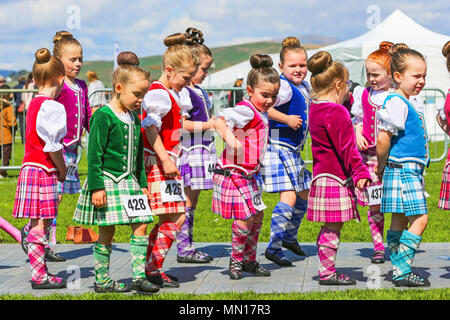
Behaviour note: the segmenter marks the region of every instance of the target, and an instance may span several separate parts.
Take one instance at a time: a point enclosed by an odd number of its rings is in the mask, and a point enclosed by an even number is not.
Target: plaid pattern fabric
[[[164,222],[159,228],[157,236],[151,252],[150,254],[148,263],[146,267],[146,272],[151,274],[160,272],[164,261],[170,248],[178,233],[180,229],[175,223],[171,222]]]
[[[133,280],[141,279],[145,279],[145,266],[148,242],[148,236],[139,236],[131,235],[130,240],[130,246],[131,262],[132,268]]]
[[[231,259],[237,261],[242,262],[244,258],[244,252],[249,235],[250,235],[251,229],[244,224],[240,224],[236,219],[232,224],[232,233],[231,242],[232,246]]]
[[[112,246],[106,246],[97,242],[93,244],[93,249],[94,269],[95,281],[98,285],[102,287],[106,287],[110,285],[112,281],[109,274],[110,261],[110,257],[112,252]]]
[[[157,215],[168,214],[185,213],[186,201],[172,202],[162,202],[161,187],[161,181],[167,180],[163,174],[163,169],[161,165],[156,162],[156,156],[146,155],[145,158],[145,167],[150,195],[150,199],[149,203],[153,214]],[[169,180],[182,180],[181,176],[180,177],[172,178]]]
[[[397,274],[393,276],[393,280],[399,280],[404,278],[412,272],[412,266],[413,260],[421,242],[422,238],[421,236],[414,234],[406,230],[404,230],[400,239],[400,243],[398,249],[398,254],[396,260]]]
[[[380,212],[383,213],[405,213],[406,216],[415,215],[427,214],[427,204],[424,192],[423,170],[424,166],[414,162],[406,162],[401,164],[403,164],[403,168],[394,168],[386,167],[383,177],[382,198]]]
[[[360,152],[363,162],[367,166],[371,176],[372,181],[370,186],[380,185],[381,183],[378,178],[378,177],[375,173],[375,167],[377,164],[377,158],[376,149],[372,148],[367,151]],[[362,206],[369,206],[369,199],[366,188],[362,190],[355,188],[355,193],[358,199],[358,204]]]
[[[180,159],[180,169],[181,175],[184,181],[184,186],[189,187],[193,190],[209,190],[213,188],[213,183],[212,178],[206,178],[206,173],[208,169],[204,166],[212,163],[212,169],[217,161],[216,151],[213,143],[210,150],[200,147],[194,148],[188,151],[183,149]]]
[[[81,189],[80,178],[79,180],[78,169],[75,174],[76,181],[66,179],[63,183],[58,182],[58,194],[73,194],[80,193]],[[63,157],[66,165],[71,164],[75,164],[78,156],[78,144],[76,144],[68,147],[64,147],[63,152]]]
[[[389,254],[393,269],[393,278],[397,278],[399,274],[399,270],[397,266],[398,264],[397,259],[398,261],[398,251],[400,243],[400,238],[402,235],[402,231],[397,231],[389,230],[387,231],[386,242],[387,240]]]
[[[17,184],[16,195],[13,212],[13,217],[18,218],[43,219],[52,219],[57,217],[58,211],[57,174],[56,172],[48,173],[44,170],[40,168],[31,166],[26,166],[21,169]]]
[[[221,215],[225,219],[234,219],[245,220],[258,213],[258,212],[254,207],[252,200],[252,195],[258,191],[258,184],[256,178],[244,179],[241,175],[234,173],[229,178],[218,174],[214,174],[213,179],[213,192],[212,211],[217,214]]]
[[[368,221],[371,233],[375,251],[384,251],[383,237],[384,227],[384,214],[383,214],[378,211],[368,210]]]
[[[262,228],[262,223],[253,223],[245,245],[243,261],[246,262],[256,261],[257,248],[258,240],[260,234],[261,226]]]
[[[42,283],[46,281],[48,277],[48,271],[45,259],[45,251],[46,237],[44,233],[40,231],[31,230],[27,238],[28,244],[28,255],[31,268],[32,280],[36,283]]]
[[[271,225],[271,231],[269,244],[267,249],[271,252],[279,251],[280,255],[282,248],[282,241],[288,229],[291,224],[290,221],[291,221],[294,208],[282,202],[278,202],[274,209],[272,214]]]
[[[307,219],[311,221],[332,223],[339,222],[343,222],[355,219],[359,222],[360,220],[359,214],[357,210],[356,197],[354,193],[354,188],[352,180],[345,185],[330,177],[324,176],[313,180],[308,200]]]
[[[441,187],[440,191],[440,195],[438,204],[438,208],[445,210],[450,210],[450,162],[448,162],[444,167],[443,171]]]
[[[122,196],[137,195],[141,195],[142,193],[140,186],[131,175],[121,180],[117,183],[110,178],[104,175],[104,181],[106,196],[106,205],[100,208],[96,208],[92,202],[92,192],[87,190],[87,179],[85,182],[80,196],[77,205],[74,215],[73,220],[80,224],[106,226],[109,225],[115,225],[135,223],[149,223],[153,221],[153,217],[151,216],[128,217],[122,202]]]
[[[301,198],[302,197],[297,197],[292,216],[289,226],[284,235],[284,239],[283,240],[290,242],[297,242],[298,240],[298,231],[302,220],[307,210],[307,205],[308,201]]]
[[[195,249],[192,244],[190,235],[192,230],[190,228],[193,222],[193,211],[191,208],[187,208],[185,215],[186,217],[184,222],[179,233],[178,234],[176,239],[178,254],[183,257],[189,256],[195,253]]]
[[[311,173],[307,170],[303,160],[301,159],[300,150],[296,152],[291,148],[272,143],[269,143],[267,149],[262,165],[261,174],[264,191],[270,193],[283,191],[294,190],[297,192],[310,189],[311,183]]]
[[[327,279],[336,272],[335,263],[340,240],[340,233],[326,228],[322,226],[317,239],[317,245],[319,261],[319,277],[322,279]]]

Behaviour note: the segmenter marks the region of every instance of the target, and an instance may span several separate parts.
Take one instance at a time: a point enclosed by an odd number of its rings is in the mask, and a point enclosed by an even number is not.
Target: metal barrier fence
[[[445,94],[442,90],[433,88],[427,88],[422,90],[421,96],[424,100],[425,108],[425,118],[427,126],[430,143],[431,162],[438,162],[446,158],[448,147],[448,137],[441,128],[437,125],[436,118],[438,107],[443,106],[445,99]],[[0,171],[5,170],[19,170],[21,166],[24,150],[24,144],[21,145],[22,138],[19,133],[25,134],[26,124],[25,125],[26,111],[25,109],[22,115],[16,113],[14,94],[31,93],[35,94],[38,90],[12,89],[0,89],[0,98],[7,96],[11,102],[15,118],[22,116],[24,121],[18,121],[17,127],[11,127],[12,142],[11,149],[11,157],[9,165],[3,165],[4,135],[3,128],[4,120],[4,112],[8,107],[1,98],[0,101],[0,121],[2,128],[0,135],[2,162],[0,166]],[[204,90],[209,94],[212,105],[212,114],[216,115],[222,110],[236,104],[246,93],[244,89],[234,87],[232,88],[205,88]],[[312,163],[312,156],[310,146],[311,140],[309,134],[302,155],[305,163]],[[95,94],[104,94],[107,101],[111,98],[112,88],[106,88],[93,91],[89,93],[89,99]],[[77,163],[80,161],[82,152],[79,152]],[[84,143],[82,147],[87,147]]]

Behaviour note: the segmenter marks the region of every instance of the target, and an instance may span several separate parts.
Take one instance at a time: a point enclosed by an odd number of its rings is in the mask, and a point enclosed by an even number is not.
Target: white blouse
[[[242,105],[238,105],[231,108],[227,108],[223,110],[219,113],[219,117],[224,117],[227,125],[231,129],[238,128],[242,128],[246,126],[254,117],[254,112],[247,106]],[[261,115],[266,124],[268,124],[268,112],[260,112]]]
[[[55,152],[60,150],[64,147],[61,141],[67,133],[67,118],[64,105],[54,100],[45,100],[42,104],[38,112],[36,122],[36,130],[38,135],[45,143],[43,151],[46,152]]]
[[[192,103],[188,89],[187,90],[185,86],[180,92],[179,94],[180,98],[180,102],[182,111],[182,116],[185,117],[189,117],[189,113],[188,113],[193,107]]]
[[[279,106],[284,104],[290,101],[292,97],[292,89],[288,81],[283,79],[280,79],[280,87],[276,102],[275,102],[274,106]],[[299,85],[295,85],[301,92],[304,96],[309,97],[309,93],[311,90],[311,88],[308,82],[304,81]]]
[[[143,109],[147,112],[147,117],[143,120],[141,124],[144,129],[152,125],[156,126],[160,132],[162,122],[162,118],[170,111],[172,107],[172,103],[169,94],[166,90],[162,89],[149,90],[144,97],[142,104]],[[170,92],[176,101],[181,107],[180,97],[180,93],[170,89]]]
[[[351,114],[354,115],[353,122],[354,125],[363,123],[363,114],[362,97],[365,87],[358,86],[354,88],[353,94],[354,102],[351,109]],[[374,104],[382,106],[389,92],[390,91],[378,90],[373,90],[370,99]]]

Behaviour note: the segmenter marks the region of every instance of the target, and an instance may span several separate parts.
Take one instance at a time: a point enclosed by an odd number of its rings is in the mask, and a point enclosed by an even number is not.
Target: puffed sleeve
[[[64,147],[61,141],[65,136],[67,132],[67,118],[64,105],[54,100],[45,100],[42,104],[37,116],[36,123],[36,130],[38,135],[45,143],[43,151],[46,152],[55,152],[60,150]]]
[[[358,86],[354,88],[353,95],[354,101],[350,111],[353,116],[354,116],[353,121],[354,125],[363,123],[363,113],[362,100],[362,96],[364,89],[363,87],[359,86]]]
[[[169,112],[172,107],[172,103],[168,92],[162,89],[149,90],[144,97],[142,104],[143,109],[146,111],[147,115],[145,119],[143,119],[141,124],[144,129],[153,125],[157,127],[159,132],[161,128],[162,122],[162,118]]]
[[[376,115],[380,122],[379,128],[390,132],[394,135],[398,135],[398,130],[404,130],[406,121],[408,114],[408,107],[406,103],[399,97],[393,97],[384,104],[383,108],[377,111]]]
[[[230,129],[237,128],[242,128],[250,122],[254,117],[254,112],[248,107],[242,105],[238,105],[232,108],[227,108],[223,110],[218,115],[224,117],[227,125]]]
[[[189,111],[192,110],[193,107],[189,91],[185,87],[180,91],[179,95],[180,99],[180,106],[182,110],[182,116],[189,117]]]
[[[289,84],[287,80],[281,79],[280,82],[280,87],[276,102],[275,102],[274,106],[279,106],[284,104],[290,101],[293,95],[291,86]]]

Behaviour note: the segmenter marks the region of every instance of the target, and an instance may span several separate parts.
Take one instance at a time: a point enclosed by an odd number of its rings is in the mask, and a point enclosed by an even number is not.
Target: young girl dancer
[[[355,88],[353,95],[354,101],[351,112],[355,116],[353,121],[355,129],[357,145],[363,160],[363,163],[367,165],[371,174],[372,185],[381,185],[374,171],[377,162],[376,151],[376,145],[378,130],[378,121],[376,117],[376,111],[380,109],[384,101],[393,85],[390,69],[390,65],[391,57],[388,51],[393,44],[389,42],[382,42],[379,49],[373,52],[367,57],[365,65],[367,79],[369,86],[365,88],[359,86]],[[384,215],[380,213],[380,205],[371,205],[368,211],[368,220],[374,246],[374,251],[371,260],[372,263],[385,263],[385,250],[383,242],[384,220]],[[357,190],[358,203],[363,206],[369,206],[369,198],[367,190]]]
[[[283,40],[279,66],[282,73],[281,77],[280,90],[275,106],[268,111],[269,119],[270,135],[268,148],[261,171],[261,176],[264,182],[264,191],[269,192],[279,192],[280,198],[272,213],[270,242],[265,252],[266,258],[282,266],[290,266],[293,264],[282,254],[282,246],[301,256],[306,255],[298,244],[297,235],[300,225],[307,208],[308,194],[311,182],[311,175],[301,157],[301,152],[307,137],[308,125],[308,112],[310,85],[304,81],[307,73],[307,56],[306,51],[301,45],[298,39],[294,37],[289,37]]]
[[[161,270],[165,257],[185,220],[185,209],[186,203],[184,193],[183,181],[177,168],[180,152],[180,139],[182,123],[182,111],[180,107],[179,94],[183,87],[189,85],[192,78],[197,72],[199,61],[190,48],[185,44],[186,38],[184,34],[174,34],[166,38],[164,42],[168,48],[163,56],[163,71],[159,81],[154,81],[144,99],[143,104],[143,115],[142,126],[145,131],[144,144],[145,165],[150,194],[149,201],[152,212],[160,218],[150,233],[147,254],[146,276],[149,281],[162,287],[179,287],[178,283],[174,277],[170,277]]]
[[[207,75],[213,61],[211,51],[203,43],[203,35],[201,31],[194,28],[188,28],[186,31],[187,43],[194,54],[199,58],[200,62],[197,72],[191,80],[190,85],[185,87],[180,93],[183,112],[183,127],[182,151],[180,159],[180,172],[184,182],[186,198],[186,218],[176,239],[178,252],[177,261],[181,263],[209,263],[213,258],[196,249],[193,244],[193,233],[194,213],[201,190],[212,189],[212,171],[217,160],[214,139],[211,129],[214,129],[214,117],[209,116],[211,105],[207,93],[199,87]]]
[[[91,120],[91,131],[89,137],[88,162],[88,177],[83,187],[74,216],[73,220],[82,224],[99,225],[99,240],[93,245],[94,269],[95,277],[94,290],[99,293],[110,292],[125,292],[132,289],[145,292],[155,292],[160,291],[158,287],[148,282],[145,277],[145,259],[147,251],[148,238],[146,234],[147,223],[154,221],[151,215],[133,216],[128,210],[129,204],[122,197],[140,195],[144,194],[148,197],[148,192],[143,159],[143,143],[139,118],[132,111],[138,109],[150,85],[150,74],[139,67],[123,63],[113,73],[113,98],[108,104],[98,109],[94,114]],[[112,250],[112,241],[115,231],[115,225],[130,224],[133,232],[130,238],[130,248],[133,279],[132,286],[114,281],[109,276],[110,257]],[[143,200],[137,198],[137,203]]]
[[[234,219],[232,226],[232,249],[229,268],[229,275],[231,279],[237,280],[242,278],[242,271],[248,272],[258,276],[270,276],[270,272],[260,266],[256,259],[256,252],[259,234],[262,226],[264,205],[261,199],[261,193],[256,176],[259,172],[266,151],[268,140],[268,125],[267,112],[275,103],[279,89],[280,83],[279,75],[272,66],[272,59],[266,55],[254,54],[250,60],[252,68],[248,75],[247,82],[247,89],[250,99],[238,103],[236,107],[223,110],[220,114],[225,119],[217,119],[216,129],[223,138],[227,144],[217,163],[213,178],[213,198],[212,209],[214,213],[219,214],[225,219]]]
[[[31,102],[28,109],[26,119],[27,124],[26,135],[25,153],[21,170],[19,175],[13,214],[14,218],[23,218],[30,219],[30,227],[27,237],[27,247],[32,276],[31,285],[33,289],[57,289],[66,287],[66,281],[51,274],[47,270],[45,248],[48,243],[49,226],[52,219],[56,219],[58,212],[58,197],[57,184],[64,181],[66,177],[66,167],[63,157],[63,147],[62,140],[66,134],[66,113],[64,107],[54,100],[61,92],[64,80],[64,66],[59,59],[51,55],[48,49],[42,48],[35,53],[36,60],[33,66],[33,76],[39,92]]]
[[[441,185],[440,196],[438,206],[441,209],[446,210],[450,210],[450,152],[449,150],[446,163],[443,170],[443,176]],[[450,125],[448,124],[450,119],[450,88],[445,100],[443,111],[438,114],[437,119],[438,123],[445,132],[450,135]],[[443,47],[442,52],[447,61],[447,67],[449,73],[450,71],[450,40]]]
[[[382,177],[383,183],[382,192],[381,213],[392,213],[391,226],[387,233],[387,240],[390,257],[393,267],[393,282],[396,286],[421,287],[431,285],[427,279],[412,272],[412,263],[428,221],[427,208],[423,177],[424,166],[428,166],[430,159],[429,155],[428,140],[423,110],[418,110],[409,100],[411,96],[418,95],[424,86],[427,68],[424,57],[417,51],[410,49],[403,49],[393,54],[391,65],[393,78],[398,88],[388,95],[381,110],[377,111],[377,116],[380,120],[380,130],[377,143],[377,157],[378,163],[377,174]]]
[[[339,245],[340,235],[344,222],[359,218],[354,191],[354,185],[361,189],[369,184],[371,176],[358,151],[355,141],[355,135],[349,112],[342,104],[346,99],[350,85],[348,70],[341,64],[332,60],[331,55],[325,51],[319,51],[308,60],[308,69],[311,73],[311,83],[313,90],[313,99],[310,106],[309,125],[311,136],[311,146],[313,158],[313,180],[309,196],[307,215],[307,220],[324,223],[317,238],[317,246],[319,261],[319,285],[354,285],[356,281],[341,273],[336,271],[335,262]]]

